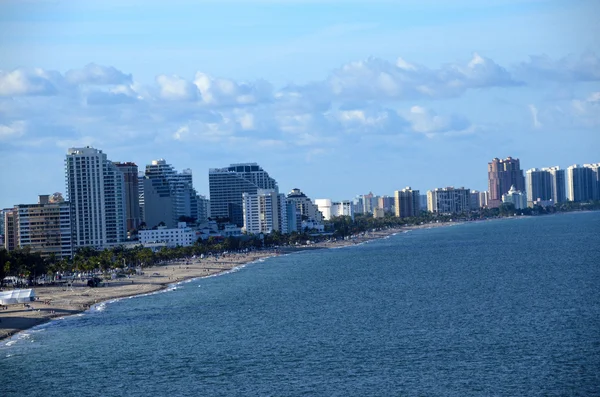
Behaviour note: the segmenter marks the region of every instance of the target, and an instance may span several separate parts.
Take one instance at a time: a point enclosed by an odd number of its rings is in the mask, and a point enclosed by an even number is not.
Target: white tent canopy
[[[11,304],[25,303],[30,302],[35,300],[35,294],[33,289],[16,289],[11,291],[6,291],[0,292],[0,304],[6,305]]]

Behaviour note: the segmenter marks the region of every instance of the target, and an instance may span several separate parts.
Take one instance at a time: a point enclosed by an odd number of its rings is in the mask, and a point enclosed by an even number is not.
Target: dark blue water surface
[[[0,396],[323,396],[470,395],[529,396],[600,395],[600,212],[482,222],[410,232],[348,248],[313,251],[268,259],[231,273],[185,283],[171,291],[108,303],[84,314],[51,322],[3,342],[0,348]]]

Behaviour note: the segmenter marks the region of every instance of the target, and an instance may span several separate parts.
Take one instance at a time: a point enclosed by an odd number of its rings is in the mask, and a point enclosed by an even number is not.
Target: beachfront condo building
[[[124,179],[125,208],[126,210],[126,226],[128,231],[138,229],[142,221],[141,214],[140,216],[139,189],[138,167],[135,163],[129,162],[114,162],[114,165],[123,173]]]
[[[240,164],[232,164],[228,167],[222,168],[214,168],[209,170],[210,213],[213,218],[229,219],[229,222],[233,223],[240,227],[244,226],[243,211],[242,204],[243,206],[242,193],[257,194],[259,189],[270,189],[278,191],[278,186],[276,181],[264,170],[256,163],[242,163]]]
[[[287,200],[294,203],[303,221],[309,220],[321,223],[324,219],[323,215],[316,204],[298,188],[294,188],[289,192],[287,196]]]
[[[17,204],[12,211],[9,226],[9,234],[11,238],[5,248],[9,251],[20,248],[28,247],[33,252],[39,253],[43,259],[53,256],[57,259],[71,258],[73,254],[70,207],[69,203],[62,200],[62,196],[56,195],[40,195],[38,204]]]
[[[428,210],[434,213],[447,214],[469,212],[471,209],[470,205],[471,201],[469,189],[463,187],[459,188],[449,187],[444,188],[437,188],[427,192],[428,202]]]
[[[126,241],[127,235],[125,192],[125,182],[123,173],[107,157],[102,151],[88,146],[83,148],[69,148],[67,154],[65,163],[67,198],[71,205],[72,241],[74,248],[90,246],[101,249],[111,247]]]
[[[269,234],[274,231],[278,231],[283,234],[288,233],[288,226],[286,202],[286,198],[284,194],[279,194],[275,189],[258,189],[256,193],[242,193],[243,231],[249,234]]]
[[[199,211],[198,204],[199,196],[193,186],[192,169],[185,169],[181,172],[177,172],[172,165],[168,164],[165,159],[153,160],[150,164],[146,165],[144,177],[141,178],[143,187],[143,202],[139,203],[143,206],[144,221],[148,229],[161,225],[174,229],[182,219],[198,221]]]
[[[420,215],[420,194],[419,190],[414,190],[409,187],[407,187],[401,190],[395,191],[394,195],[395,203],[394,205],[395,209],[395,216],[403,218],[408,217],[414,217]]]
[[[570,201],[581,202],[592,200],[600,200],[600,176],[599,172],[600,168],[600,163],[594,163],[596,164],[573,165],[567,168],[567,196]]]
[[[503,160],[495,158],[488,164],[488,189],[489,193],[488,204],[489,208],[498,208],[502,202],[502,195],[508,192],[510,188],[513,184],[518,191],[525,191],[525,179],[522,171],[520,167],[520,163],[519,159],[508,157]]]
[[[565,173],[558,166],[538,169],[536,168],[531,169],[526,172],[526,191],[528,204],[531,205],[536,202],[551,202],[555,204],[566,201],[565,186]]]
[[[194,230],[188,226],[186,222],[178,222],[177,227],[175,228],[168,228],[165,226],[160,226],[155,229],[145,229],[139,231],[139,241],[143,246],[152,248],[157,244],[164,243],[164,246],[169,247],[173,247],[180,246],[184,247],[193,245],[200,237],[201,232]]]

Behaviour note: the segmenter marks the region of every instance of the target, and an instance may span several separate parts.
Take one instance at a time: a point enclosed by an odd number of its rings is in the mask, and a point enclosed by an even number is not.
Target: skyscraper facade
[[[256,163],[243,163],[241,164],[231,164],[229,167],[209,169],[209,176],[210,208],[211,217],[228,218],[230,222],[242,227],[244,223],[243,215],[242,198],[242,193],[256,194],[259,189],[271,189],[278,191],[277,182],[265,171]]]
[[[136,229],[140,226],[141,221],[139,197],[140,192],[139,188],[138,167],[135,163],[129,162],[124,163],[114,162],[115,166],[122,172],[124,177],[126,218],[127,230],[130,231]]]
[[[516,190],[523,191],[525,190],[525,179],[523,175],[523,172],[520,167],[520,161],[511,157],[508,157],[503,160],[495,158],[488,164],[488,184],[489,190],[488,208],[498,208],[502,202],[502,195],[508,192],[510,188],[514,185]]]
[[[395,205],[394,203],[396,217],[414,217],[420,215],[420,194],[419,190],[412,190],[409,186],[404,189],[399,191],[395,191]]]
[[[256,194],[246,193],[242,193],[242,206],[244,223],[243,227],[246,232],[250,234],[259,234],[261,233],[268,234],[274,231],[278,231],[284,233],[288,233],[288,226],[286,202],[285,195],[279,193],[273,189],[258,189]]]
[[[583,166],[577,165],[573,165],[567,168],[567,196],[570,201],[579,202],[593,200],[598,190],[596,183],[598,176],[598,170],[599,168],[597,164],[586,164]]]
[[[198,220],[198,195],[193,186],[192,170],[186,168],[180,173],[163,159],[153,160],[148,166],[147,164],[143,180],[143,207],[144,221],[147,227],[151,228],[163,224],[168,228],[176,228],[180,219],[191,218]]]
[[[552,200],[553,196],[552,185],[552,175],[547,169],[543,168],[543,169],[534,168],[526,171],[526,190],[527,202],[531,203],[535,201],[547,201]]]
[[[552,199],[556,205],[556,203],[561,203],[566,201],[566,190],[565,171],[561,169],[557,166],[553,167],[545,168],[550,174],[551,178],[552,194]]]
[[[112,162],[107,159],[107,155],[100,150],[89,147],[68,149],[65,162],[67,189],[67,200],[71,204],[72,240],[74,248],[89,246],[100,248],[110,247],[125,241],[127,236],[126,231],[126,217],[124,185],[124,175]]]

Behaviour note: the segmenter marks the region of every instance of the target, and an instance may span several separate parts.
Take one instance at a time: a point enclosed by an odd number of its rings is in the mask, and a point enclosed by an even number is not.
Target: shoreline
[[[275,256],[320,249],[339,248],[358,245],[369,241],[378,240],[405,231],[458,225],[464,222],[445,222],[392,228],[368,233],[346,240],[322,242],[304,246],[281,247],[274,249],[244,253],[232,253],[221,255],[219,259],[213,257],[201,259],[179,260],[171,263],[145,268],[143,275],[134,275],[128,278],[112,280],[106,283],[106,286],[91,288],[83,282],[75,282],[72,287],[57,286],[39,287],[34,288],[38,300],[29,303],[30,309],[20,304],[10,305],[7,310],[0,310],[0,341],[10,338],[22,332],[55,319],[82,313],[95,305],[112,300],[144,295],[168,289],[172,285],[185,281],[218,275],[247,264]]]

